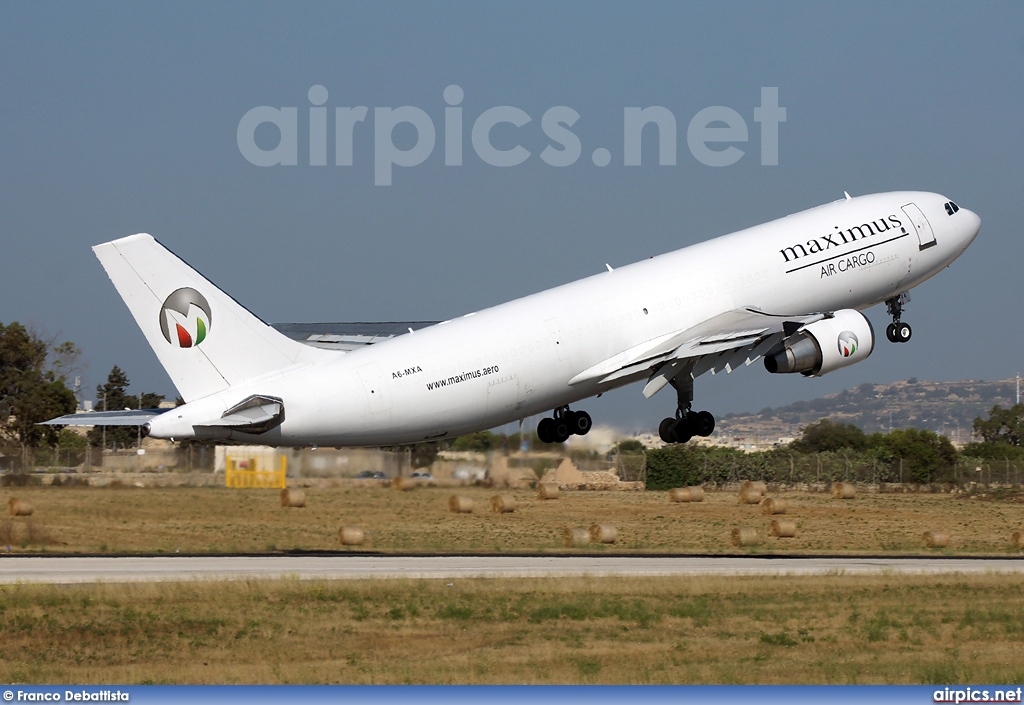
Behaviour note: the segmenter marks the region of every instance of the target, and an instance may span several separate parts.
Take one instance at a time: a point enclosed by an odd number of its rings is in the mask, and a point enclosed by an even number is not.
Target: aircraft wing
[[[730,372],[741,364],[749,364],[757,360],[777,343],[803,326],[826,317],[826,313],[792,316],[765,313],[752,307],[725,312],[689,328],[667,334],[640,344],[615,355],[585,370],[569,381],[571,385],[594,380],[608,382],[648,372],[652,373],[643,393],[647,397],[652,396],[684,370],[694,378],[709,371],[713,374],[723,369]]]
[[[272,324],[273,328],[291,339],[313,347],[335,350],[348,351],[364,346],[375,344],[406,333],[435,325],[439,321],[407,321],[405,322],[350,322],[328,323],[284,323]]]
[[[143,426],[153,418],[169,410],[167,409],[144,409],[142,410],[126,410],[76,413],[63,416],[42,422],[36,425],[103,426]]]

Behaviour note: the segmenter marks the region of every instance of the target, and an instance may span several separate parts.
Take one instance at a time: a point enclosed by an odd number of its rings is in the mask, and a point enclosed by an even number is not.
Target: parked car
[[[365,470],[356,475],[356,479],[387,479],[387,476],[382,472],[369,470]]]

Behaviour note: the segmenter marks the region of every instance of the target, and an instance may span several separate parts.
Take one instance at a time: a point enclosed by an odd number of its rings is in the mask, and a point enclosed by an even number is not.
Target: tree
[[[41,422],[74,411],[77,405],[73,392],[66,387],[62,378],[46,363],[52,348],[20,324],[15,321],[6,326],[0,322],[0,431],[4,437],[17,442],[23,448],[36,446],[41,443],[52,444],[56,441],[57,428],[48,426],[37,426]],[[72,343],[63,343],[58,348],[75,349]]]
[[[855,451],[865,450],[868,446],[868,439],[863,430],[851,424],[836,423],[828,419],[823,419],[815,423],[809,425],[802,430],[801,438],[793,442],[790,446],[792,450],[803,453],[814,453],[836,451],[847,449]]]
[[[156,408],[163,400],[165,396],[150,392],[141,394],[141,405],[139,395],[128,395],[127,390],[130,383],[128,377],[116,364],[109,374],[106,383],[97,386],[97,410],[102,411],[112,411]],[[105,437],[107,446],[127,447],[136,444],[138,436],[138,428],[134,426],[107,426],[105,432],[103,427],[95,427],[88,434],[89,443],[94,446],[102,446]]]
[[[486,430],[469,434],[455,438],[452,443],[451,449],[456,451],[467,452],[478,452],[483,453],[500,448],[502,444],[502,436],[498,435]]]
[[[894,429],[886,434],[875,434],[871,440],[878,447],[889,453],[894,458],[902,459],[905,469],[909,471],[910,481],[918,483],[929,483],[935,481],[943,470],[949,470],[955,465],[957,458],[956,450],[948,438],[927,430],[914,428]]]
[[[635,439],[627,439],[618,443],[611,451],[614,454],[644,454],[647,450],[643,443]]]
[[[1021,446],[1021,439],[1024,434],[1024,404],[1018,404],[1004,410],[1000,405],[995,405],[990,412],[987,421],[977,416],[973,425],[975,435],[980,436],[985,443],[1017,446]]]

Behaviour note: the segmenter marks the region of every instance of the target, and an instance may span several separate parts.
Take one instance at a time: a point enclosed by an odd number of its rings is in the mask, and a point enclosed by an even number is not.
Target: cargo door
[[[915,203],[908,203],[901,208],[909,219],[913,227],[916,231],[919,242],[919,249],[923,250],[936,245],[934,233],[929,222],[920,208]]]

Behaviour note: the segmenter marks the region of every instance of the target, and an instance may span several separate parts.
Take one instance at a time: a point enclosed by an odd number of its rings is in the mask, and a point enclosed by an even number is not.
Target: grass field
[[[1024,681],[1024,587],[1015,576],[871,577],[833,575],[820,577],[544,580],[381,581],[318,583],[300,581],[0,587],[0,680],[11,683],[791,683],[1019,683]]]
[[[561,552],[563,528],[605,522],[617,527],[619,542],[614,546],[585,548],[591,551],[714,553],[735,552],[728,539],[734,526],[754,526],[763,538],[760,545],[744,550],[753,553],[923,553],[922,532],[941,528],[951,535],[950,547],[938,551],[953,554],[1007,554],[1012,532],[1024,529],[1024,496],[1010,492],[995,500],[940,494],[860,494],[855,500],[838,500],[821,493],[782,493],[791,507],[786,517],[798,521],[797,538],[775,539],[768,536],[770,520],[757,505],[737,505],[735,492],[709,492],[703,504],[672,504],[663,492],[563,492],[558,500],[538,501],[532,491],[513,492],[518,503],[515,513],[499,515],[487,511],[492,489],[423,487],[402,492],[382,487],[307,488],[307,508],[280,508],[278,491],[217,488],[39,488],[4,489],[0,494],[3,507],[12,495],[30,501],[36,508],[32,517],[0,518],[0,546],[10,543],[13,552],[249,552],[340,549],[336,532],[341,525],[361,524],[369,536],[361,550],[392,552]],[[475,499],[475,513],[460,515],[447,512],[447,499],[456,492]]]

